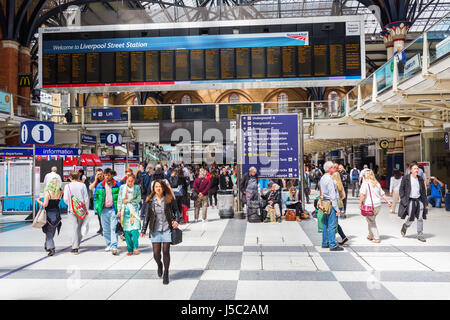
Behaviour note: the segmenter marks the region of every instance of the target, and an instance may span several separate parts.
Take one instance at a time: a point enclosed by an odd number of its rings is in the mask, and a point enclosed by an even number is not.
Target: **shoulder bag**
[[[361,205],[361,214],[364,216],[373,216],[374,214],[374,210],[373,201],[370,188],[370,184],[368,181],[367,183],[369,190],[369,192],[371,200],[372,206],[365,205]]]
[[[88,211],[84,202],[83,202],[75,196],[71,194],[71,192],[70,185],[68,185],[70,199],[71,201],[71,205],[72,211],[76,217],[82,220],[85,218],[88,213]]]
[[[32,227],[36,228],[40,228],[44,227],[47,223],[47,218],[46,211],[44,207],[41,207],[32,223]]]
[[[325,201],[324,202],[323,197],[319,197],[321,198],[318,200],[317,206],[318,210],[324,213],[325,214],[329,215],[331,212],[331,201]]]

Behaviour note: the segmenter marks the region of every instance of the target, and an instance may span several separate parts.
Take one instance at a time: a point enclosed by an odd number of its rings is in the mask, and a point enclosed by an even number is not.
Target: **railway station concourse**
[[[71,0],[58,2],[27,0],[2,0],[0,4],[0,300],[243,300],[251,301],[310,300],[450,300],[450,150],[450,0],[371,1],[363,0],[161,0],[147,1]],[[326,201],[335,196],[329,215],[319,209],[321,189]],[[363,217],[361,204],[375,207],[375,216]],[[46,197],[50,197],[43,224],[38,224]],[[182,243],[168,245],[178,233],[175,229],[182,230]],[[333,173],[342,164],[337,184],[325,171]],[[159,188],[165,192],[164,203],[158,196]]]

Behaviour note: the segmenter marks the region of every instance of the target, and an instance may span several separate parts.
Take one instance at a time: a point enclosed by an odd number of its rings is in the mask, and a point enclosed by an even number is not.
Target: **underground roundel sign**
[[[21,123],[21,128],[20,132],[21,140],[21,144],[26,145],[30,145],[34,144],[39,145],[54,145],[54,122],[32,121],[26,121]]]
[[[119,133],[107,133],[106,136],[106,146],[121,146],[122,144],[122,135]]]

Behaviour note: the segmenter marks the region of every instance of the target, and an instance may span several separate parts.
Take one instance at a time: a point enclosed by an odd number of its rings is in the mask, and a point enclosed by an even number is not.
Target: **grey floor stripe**
[[[209,264],[208,269],[213,270],[240,270],[242,258],[242,252],[216,252],[212,258]]]
[[[401,251],[396,248],[392,246],[350,246],[350,248],[357,252],[395,252],[400,253]]]
[[[395,296],[378,281],[372,282],[340,282],[340,283],[348,295],[352,300],[397,300]]]
[[[327,264],[331,270],[336,271],[367,271],[350,253],[344,252],[321,252],[320,255]]]
[[[248,280],[279,281],[336,281],[335,276],[329,271],[324,272],[310,271],[263,271],[259,270],[255,271],[241,270],[239,280]]]
[[[318,232],[317,220],[313,218],[306,220],[302,220],[299,224],[300,226],[306,234],[314,246],[320,246],[322,243],[322,233]]]
[[[245,238],[247,225],[247,221],[239,219],[230,219],[228,222],[218,243],[219,246],[243,246],[245,242]]]
[[[397,248],[403,251],[408,252],[450,252],[450,246],[394,246]]]
[[[450,282],[450,272],[443,272],[421,271],[380,271],[379,274],[380,280],[384,282]]]
[[[191,297],[191,300],[234,300],[237,288],[238,281],[230,280],[200,280]]]
[[[175,246],[177,245],[169,247],[172,253],[172,251],[177,252],[210,252],[214,251],[215,247],[216,246],[186,246],[180,245],[182,246]]]

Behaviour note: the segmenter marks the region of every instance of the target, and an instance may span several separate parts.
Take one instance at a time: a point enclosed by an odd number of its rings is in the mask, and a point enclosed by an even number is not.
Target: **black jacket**
[[[411,190],[411,173],[403,177],[400,187],[399,191],[400,199],[400,203],[399,207],[398,216],[403,219],[407,216],[409,212],[409,208],[408,208]],[[423,219],[426,219],[427,212],[428,210],[424,207],[428,206],[428,202],[425,189],[424,180],[419,175],[418,177],[420,189],[420,196],[419,200],[423,203],[424,208],[423,215]]]
[[[210,183],[209,194],[213,194],[217,192],[219,187],[219,178],[218,180],[215,176],[211,176]]]
[[[281,188],[277,190],[272,194],[271,198],[270,195],[272,191],[270,190],[264,195],[262,195],[262,198],[267,201],[273,201],[274,204],[277,203],[279,204],[280,210],[282,210],[282,205],[281,192]],[[270,196],[270,200],[269,198]]]
[[[228,190],[233,188],[233,184],[231,176],[227,174],[228,175],[221,174],[219,178],[219,184],[220,190]],[[228,177],[228,184],[226,177]]]
[[[181,215],[178,209],[177,203],[174,198],[170,203],[165,205],[165,212],[166,218],[169,224],[169,226],[172,230],[172,221],[181,222]],[[154,230],[156,216],[153,210],[152,205],[147,205],[147,210],[142,227],[141,232],[145,234],[149,225],[150,225],[149,237],[151,237],[151,234]]]

